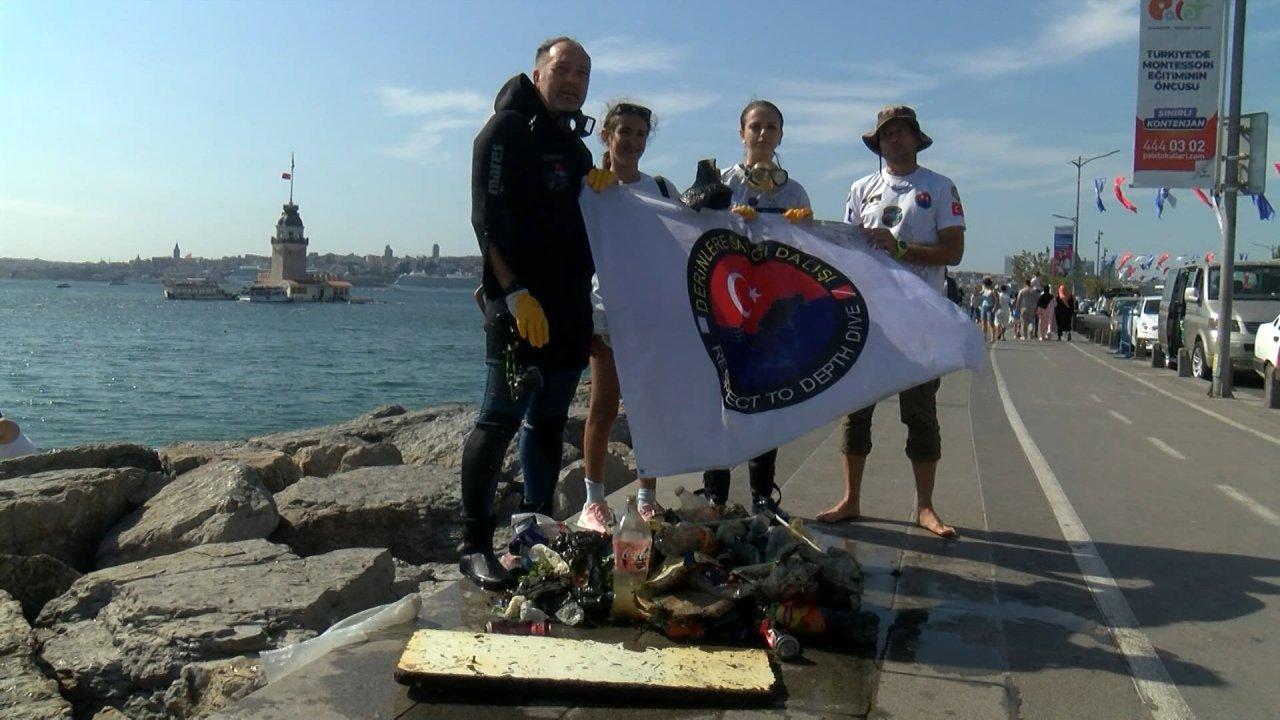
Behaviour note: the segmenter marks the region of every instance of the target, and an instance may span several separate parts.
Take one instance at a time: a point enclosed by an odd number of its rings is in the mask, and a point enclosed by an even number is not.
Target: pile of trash
[[[681,506],[645,523],[637,513],[634,498],[629,499],[626,513],[612,535],[576,530],[543,515],[523,514],[512,517],[513,536],[501,562],[519,578],[517,589],[498,595],[488,632],[548,636],[554,623],[584,626],[643,621],[673,640],[731,642],[761,637],[780,659],[789,660],[801,655],[801,642],[843,649],[875,645],[877,617],[860,609],[862,570],[853,556],[839,548],[820,549],[805,533],[799,520],[787,524],[774,515],[750,515],[740,506],[714,507],[697,495],[679,491]]]

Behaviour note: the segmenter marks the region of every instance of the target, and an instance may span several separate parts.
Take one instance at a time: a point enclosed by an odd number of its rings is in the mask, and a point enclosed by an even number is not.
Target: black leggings
[[[775,486],[777,449],[773,449],[751,459],[748,464],[749,481],[753,495],[770,496]],[[727,502],[730,484],[730,469],[715,469],[704,472],[703,478],[704,490],[708,500],[716,504],[723,504]]]

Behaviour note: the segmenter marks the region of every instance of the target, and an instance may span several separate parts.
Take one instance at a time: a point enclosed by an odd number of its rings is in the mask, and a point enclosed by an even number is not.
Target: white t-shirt
[[[901,177],[892,175],[887,168],[858,180],[852,184],[845,208],[845,222],[868,228],[888,228],[898,238],[912,244],[929,245],[938,243],[938,232],[949,227],[965,227],[963,209],[958,192],[950,179],[923,167],[918,167],[911,174]],[[945,268],[941,265],[929,266],[904,263],[905,266],[941,292],[945,294]]]
[[[763,191],[750,187],[747,182],[746,167],[742,164],[738,164],[722,171],[722,181],[733,190],[732,203],[736,205],[748,205],[760,211],[783,210],[794,208],[811,209],[811,204],[806,191],[798,181],[791,179],[783,185],[767,191]]]
[[[20,431],[18,437],[10,443],[0,444],[0,458],[6,458],[29,454],[36,453],[38,450],[34,443],[23,433]]]
[[[593,274],[592,283],[591,301],[593,306],[593,331],[595,335],[607,336],[608,330],[603,297],[601,297],[599,277]],[[619,183],[624,187],[639,194],[657,198],[664,198],[661,188],[655,178],[642,172],[639,179],[630,183]],[[679,192],[669,179],[665,181],[669,198],[679,202]]]

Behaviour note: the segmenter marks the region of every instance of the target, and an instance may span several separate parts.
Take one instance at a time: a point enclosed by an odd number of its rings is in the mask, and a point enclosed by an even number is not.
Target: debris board
[[[598,695],[606,691],[610,697],[633,694],[652,698],[766,700],[772,696],[776,679],[766,652],[758,649],[707,649],[695,646],[681,646],[634,651],[615,644],[563,638],[515,636],[460,631],[418,630],[411,638],[398,663],[394,678],[402,684],[444,689],[452,692],[490,690],[501,688],[569,694]]]

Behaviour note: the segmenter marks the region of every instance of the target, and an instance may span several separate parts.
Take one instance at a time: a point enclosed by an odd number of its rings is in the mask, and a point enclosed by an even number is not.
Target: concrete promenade
[[[785,695],[770,708],[621,707],[514,698],[482,703],[415,696],[392,681],[391,672],[411,628],[392,630],[382,639],[340,651],[243,700],[222,718],[611,718],[927,718],[1280,718],[1280,695],[1275,689],[1280,619],[1276,598],[1280,570],[1280,411],[1265,410],[1255,392],[1228,401],[1206,398],[1207,384],[1138,361],[1118,359],[1077,335],[1076,342],[1004,342],[994,347],[986,369],[946,377],[938,399],[944,447],[934,505],[961,532],[958,541],[942,541],[913,526],[914,491],[895,399],[878,406],[862,501],[863,521],[826,526],[806,521],[820,541],[852,548],[867,572],[863,606],[881,615],[880,637],[873,656],[859,658],[807,650],[805,664],[781,666]],[[777,465],[786,509],[808,519],[837,500],[841,492],[838,426],[832,424],[782,447]],[[476,627],[483,609],[477,594],[455,583],[440,588],[431,625]],[[608,630],[591,637],[642,644],[664,640],[636,630]],[[675,485],[699,486],[696,475],[659,480],[659,500],[673,504]],[[734,471],[733,500],[747,500],[744,466]],[[630,487],[610,497],[617,509]]]

